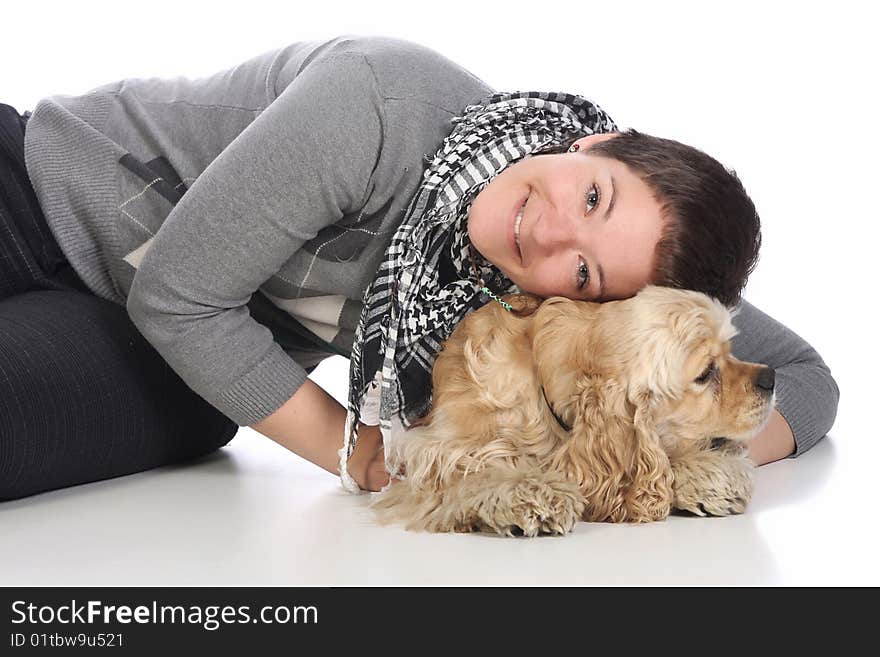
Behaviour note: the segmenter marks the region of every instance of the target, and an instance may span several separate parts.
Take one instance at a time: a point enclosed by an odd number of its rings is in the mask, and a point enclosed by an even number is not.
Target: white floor
[[[875,444],[864,444],[869,425],[858,423],[857,399],[849,398],[849,414],[843,398],[838,421],[831,435],[805,456],[760,467],[754,500],[746,515],[726,518],[672,517],[663,522],[638,526],[581,523],[566,537],[502,538],[486,535],[431,535],[375,525],[365,495],[353,496],[340,489],[337,479],[251,430],[243,428],[228,446],[203,460],[33,496],[0,505],[0,585],[360,585],[817,584],[880,585],[873,501],[876,477]],[[312,377],[338,398],[344,391],[346,360],[334,356],[313,372]]]

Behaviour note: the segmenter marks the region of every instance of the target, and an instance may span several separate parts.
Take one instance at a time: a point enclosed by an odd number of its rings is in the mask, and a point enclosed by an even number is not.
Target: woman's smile
[[[528,196],[519,200],[514,208],[513,217],[511,224],[510,239],[512,251],[518,259],[521,266],[523,263],[523,259],[520,240],[519,239],[519,230],[526,203]]]

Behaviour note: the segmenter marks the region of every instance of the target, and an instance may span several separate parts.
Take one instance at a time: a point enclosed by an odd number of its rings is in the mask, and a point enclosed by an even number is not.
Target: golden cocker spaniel
[[[774,371],[764,365],[740,361],[730,353],[730,340],[736,333],[729,310],[716,300],[693,291],[648,285],[630,299],[598,303],[520,294],[503,297],[513,311],[492,302],[465,316],[438,354],[433,369],[433,410],[395,442],[386,457],[403,475],[376,495],[372,505],[383,522],[403,522],[407,528],[434,531],[492,531],[507,535],[569,532],[579,518],[590,521],[640,522],[664,519],[673,507],[716,516],[743,512],[751,496],[753,466],[742,443],[763,428],[774,404]]]

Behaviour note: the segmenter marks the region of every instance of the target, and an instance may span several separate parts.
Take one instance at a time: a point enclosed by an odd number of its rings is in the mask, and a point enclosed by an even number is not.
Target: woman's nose
[[[545,254],[551,254],[555,251],[569,246],[576,241],[578,231],[570,211],[565,209],[561,210],[549,204],[539,214],[532,232],[533,241],[540,251]]]

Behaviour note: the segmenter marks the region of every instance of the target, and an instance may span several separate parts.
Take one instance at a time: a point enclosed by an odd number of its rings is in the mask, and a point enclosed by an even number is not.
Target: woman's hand
[[[375,492],[381,490],[389,481],[389,476],[385,468],[384,446],[380,426],[374,426],[359,424],[357,442],[348,463],[348,471],[361,489]]]

